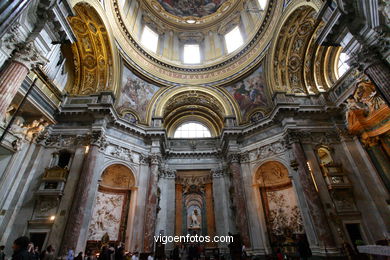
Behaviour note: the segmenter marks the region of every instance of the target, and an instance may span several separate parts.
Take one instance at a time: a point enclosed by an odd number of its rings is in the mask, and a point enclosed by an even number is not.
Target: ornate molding
[[[16,44],[14,53],[12,55],[12,59],[17,62],[22,64],[29,70],[39,65],[45,65],[48,61],[36,48],[34,44],[34,42],[29,42],[27,43],[22,43]]]
[[[176,170],[173,170],[169,168],[166,166],[161,166],[159,169],[159,176],[160,178],[169,179],[176,179]]]
[[[305,143],[309,143],[314,145],[323,144],[328,145],[334,143],[338,143],[340,140],[338,131],[334,129],[328,129],[321,132],[316,132],[307,130],[307,131],[289,129],[286,135],[285,136],[285,142],[287,146],[292,145],[290,144],[300,142]]]
[[[216,178],[221,178],[227,175],[227,170],[221,167],[216,168],[211,170],[211,175],[213,179]]]
[[[109,146],[113,148],[111,150],[109,153],[110,155],[122,160],[130,162],[134,162],[134,155],[133,151],[127,148],[116,145],[111,145]]]

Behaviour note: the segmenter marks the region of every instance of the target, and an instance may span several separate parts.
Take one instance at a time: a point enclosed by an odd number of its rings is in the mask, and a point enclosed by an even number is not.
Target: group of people
[[[11,257],[12,260],[54,260],[55,258],[54,251],[55,251],[53,247],[52,246],[48,246],[45,250],[40,251],[38,247],[33,244],[28,237],[24,236],[17,238],[14,242],[12,247],[13,251],[13,253]],[[6,258],[5,251],[4,253],[5,246],[0,246],[0,260],[5,260]],[[7,259],[9,258],[8,256]]]

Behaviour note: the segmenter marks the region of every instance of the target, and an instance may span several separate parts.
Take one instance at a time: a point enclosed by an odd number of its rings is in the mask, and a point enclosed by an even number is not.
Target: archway
[[[119,164],[115,164],[107,167],[103,172],[98,188],[98,190],[93,210],[92,218],[89,225],[87,240],[87,249],[92,250],[97,250],[104,245],[113,245],[118,241],[125,242],[128,221],[130,209],[130,199],[132,190],[135,184],[134,176],[131,170],[126,166]]]
[[[283,164],[277,161],[269,161],[261,165],[258,169],[254,177],[254,186],[256,186],[259,192],[265,218],[268,236],[272,250],[275,254],[279,250],[288,255],[289,254],[293,255],[295,252],[294,246],[295,240],[301,237],[305,237],[304,232],[303,222],[298,204],[298,201],[291,181],[289,177],[288,170]]]

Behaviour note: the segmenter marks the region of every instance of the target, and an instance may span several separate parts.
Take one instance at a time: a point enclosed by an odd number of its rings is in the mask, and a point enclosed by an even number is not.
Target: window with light
[[[183,62],[187,64],[197,64],[201,62],[200,52],[200,48],[198,44],[186,44],[185,46],[184,44]]]
[[[141,44],[147,49],[155,53],[157,52],[158,43],[159,37],[157,33],[152,30],[152,29],[145,25],[143,29],[143,30],[141,38]]]
[[[174,134],[174,138],[204,138],[211,137],[211,134],[209,129],[202,124],[197,122],[188,122],[183,124],[177,128]]]
[[[243,38],[241,34],[240,30],[238,26],[235,27],[235,28],[225,35],[225,40],[226,46],[228,53],[230,53],[236,50],[241,46],[243,45]]]
[[[348,70],[350,67],[347,63],[349,56],[345,53],[341,53],[339,57],[337,68],[338,76],[339,78],[345,74]]]
[[[262,10],[264,10],[265,9],[267,4],[267,0],[258,0],[259,5]]]

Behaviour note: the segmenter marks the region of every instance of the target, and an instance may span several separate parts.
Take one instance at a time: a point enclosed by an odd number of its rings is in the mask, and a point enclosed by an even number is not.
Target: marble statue
[[[194,228],[200,228],[200,224],[198,220],[198,213],[197,209],[194,209],[193,213],[192,211],[191,220],[191,227]]]

